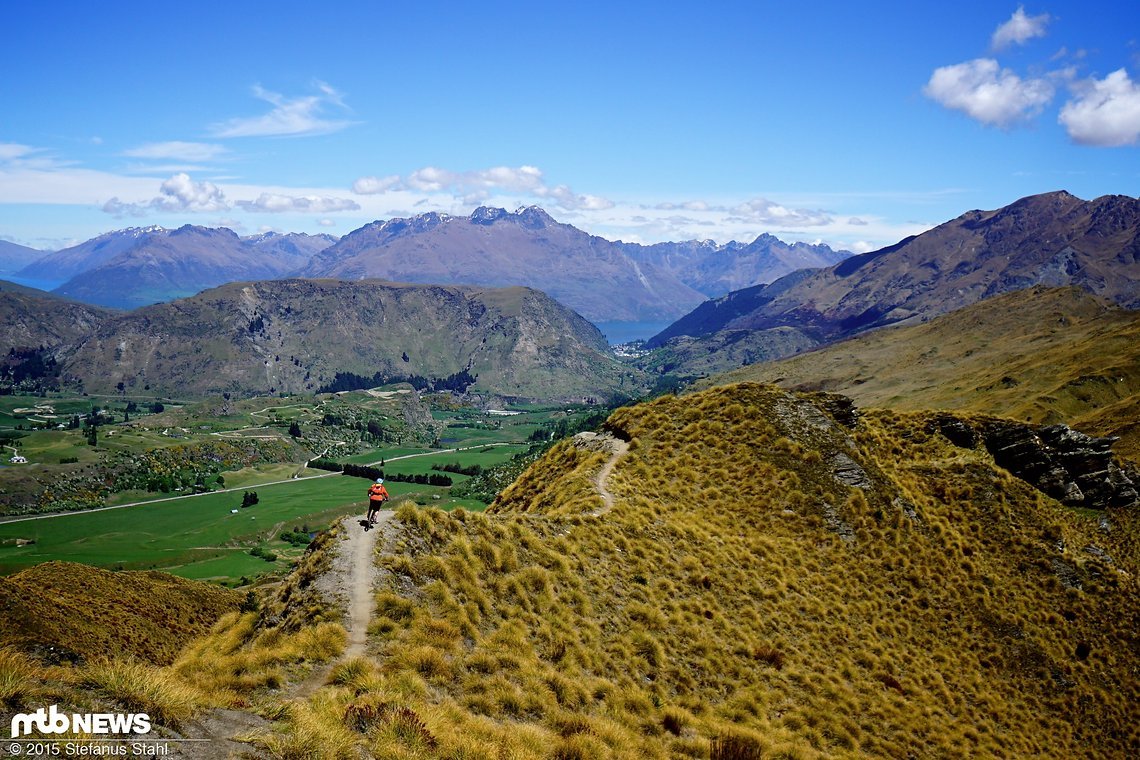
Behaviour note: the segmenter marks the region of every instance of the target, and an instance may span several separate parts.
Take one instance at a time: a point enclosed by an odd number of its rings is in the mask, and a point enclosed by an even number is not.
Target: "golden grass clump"
[[[99,690],[129,711],[147,713],[153,721],[165,726],[176,727],[195,712],[200,700],[200,694],[169,670],[141,663],[120,660],[93,663],[83,668],[79,679],[82,686]]]
[[[303,663],[320,663],[336,657],[343,651],[347,641],[347,634],[340,623],[323,622],[288,633],[280,629],[257,629],[257,613],[232,614],[220,620],[210,635],[192,643],[172,666],[172,670],[182,679],[200,692],[204,704],[219,706],[241,706],[248,703],[250,693],[260,689],[281,689],[287,681],[287,667]]]
[[[961,449],[930,429],[928,414],[867,411],[852,428],[831,418],[825,398],[796,396],[771,387],[743,384],[621,408],[606,423],[631,445],[606,482],[616,504],[602,515],[595,480],[608,455],[560,443],[513,484],[485,515],[401,506],[391,542],[401,553],[384,558],[372,638],[376,664],[343,663],[307,712],[289,717],[297,747],[310,747],[305,720],[332,721],[330,748],[350,745],[379,757],[662,758],[981,756],[1133,756],[1140,656],[1129,644],[1139,623],[1140,519],[1133,509],[1091,515],[1066,508],[995,466],[985,449]],[[236,637],[235,654],[245,651],[251,632]]]
[[[24,653],[4,646],[0,651],[0,703],[13,708],[29,703],[43,688],[44,670],[41,666]]]

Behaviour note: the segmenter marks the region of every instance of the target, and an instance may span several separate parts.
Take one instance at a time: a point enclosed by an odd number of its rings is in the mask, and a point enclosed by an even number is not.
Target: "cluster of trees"
[[[257,491],[247,491],[241,495],[241,508],[251,507],[258,502]]]
[[[412,475],[408,474],[394,473],[387,478],[395,482],[405,482],[426,485],[448,487],[453,484],[453,479],[445,475],[435,474],[418,474]]]
[[[343,465],[340,471],[345,475],[364,478],[372,480],[384,477],[383,470],[373,466],[348,463]]]
[[[292,531],[284,531],[279,535],[279,539],[295,546],[306,546],[311,542],[312,538],[311,532],[307,524],[299,527],[295,527]]]
[[[450,487],[453,483],[452,478],[441,474],[412,474],[394,473],[386,476],[383,470],[376,466],[364,465],[350,463],[344,464],[328,459],[315,459],[308,462],[308,467],[335,472],[341,472],[346,475],[372,480],[380,478],[385,478],[393,482],[403,482],[444,487]],[[437,465],[432,469],[441,469]],[[457,473],[459,470],[450,470]]]
[[[433,470],[448,472],[474,477],[482,473],[483,469],[481,465],[475,464],[464,466],[457,462],[441,464],[436,464],[432,466]]]
[[[333,380],[317,389],[317,393],[330,393],[359,390],[395,383],[409,383],[417,390],[450,391],[462,393],[477,380],[477,375],[472,375],[466,369],[443,378],[429,378],[418,375],[388,375],[382,372],[377,372],[371,377],[359,375],[351,372],[337,372]]]
[[[279,558],[277,554],[263,547],[259,546],[251,550],[250,555],[261,558],[268,562],[275,562]]]

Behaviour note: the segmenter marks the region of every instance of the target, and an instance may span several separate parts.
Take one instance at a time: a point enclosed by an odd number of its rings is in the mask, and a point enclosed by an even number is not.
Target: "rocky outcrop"
[[[1118,438],[1089,436],[1064,425],[1040,426],[994,418],[975,423],[947,413],[933,417],[927,427],[928,432],[939,432],[954,444],[963,448],[976,448],[980,442],[993,457],[996,464],[1066,505],[1097,509],[1132,506],[1140,502],[1140,495],[1132,478],[1114,460],[1111,447]]]

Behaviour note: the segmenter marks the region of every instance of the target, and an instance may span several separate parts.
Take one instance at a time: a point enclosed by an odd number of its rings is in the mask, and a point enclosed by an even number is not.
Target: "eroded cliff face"
[[[1133,506],[1140,503],[1140,494],[1137,490],[1138,474],[1129,465],[1122,466],[1114,459],[1111,447],[1118,437],[1091,437],[1064,425],[1039,426],[995,418],[968,419],[950,414],[942,414],[930,424],[958,447],[973,449],[981,445],[992,455],[996,464],[1066,505],[1095,509]]]

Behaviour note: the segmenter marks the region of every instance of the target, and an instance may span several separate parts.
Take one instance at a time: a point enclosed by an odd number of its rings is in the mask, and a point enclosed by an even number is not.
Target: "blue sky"
[[[929,3],[513,3],[249,2],[170,4],[12,1],[0,8],[6,43],[0,49],[0,238],[40,248],[62,247],[111,229],[152,224],[230,226],[243,235],[265,230],[346,233],[368,222],[432,210],[465,215],[479,205],[542,205],[557,219],[612,239],[651,242],[670,239],[750,240],[762,232],[862,251],[884,246],[974,208],[993,209],[1030,194],[1065,188],[1082,198],[1140,192],[1140,14],[1135,2]]]

